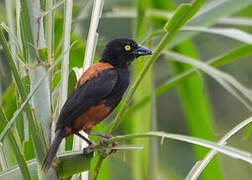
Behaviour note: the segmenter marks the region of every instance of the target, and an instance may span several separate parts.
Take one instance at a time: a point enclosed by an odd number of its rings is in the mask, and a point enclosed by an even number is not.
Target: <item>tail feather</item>
[[[56,135],[51,145],[49,152],[48,152],[44,161],[42,165],[42,170],[45,172],[47,172],[51,166],[54,158],[55,157],[60,144],[65,135],[65,131],[64,130],[60,130]]]

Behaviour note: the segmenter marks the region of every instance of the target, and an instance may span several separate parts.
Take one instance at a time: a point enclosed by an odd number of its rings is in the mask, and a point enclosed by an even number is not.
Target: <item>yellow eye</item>
[[[129,45],[127,45],[124,47],[126,51],[130,51],[131,50],[131,46]]]

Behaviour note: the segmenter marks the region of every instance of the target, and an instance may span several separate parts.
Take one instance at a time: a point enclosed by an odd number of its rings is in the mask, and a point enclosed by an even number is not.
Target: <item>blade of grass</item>
[[[5,127],[3,131],[1,132],[0,137],[0,141],[1,141],[14,122],[18,116],[23,110],[32,97],[33,95],[36,91],[47,76],[61,60],[62,56],[61,55],[49,69],[48,68],[47,74],[44,74],[34,87],[34,89],[28,94],[26,99],[25,99],[20,107]],[[34,129],[31,128],[32,132],[37,136],[38,131],[36,131],[37,127],[33,121],[29,122],[31,125],[34,124]],[[5,51],[7,57],[13,62],[12,57],[9,50],[6,45],[7,50]],[[6,40],[4,39],[5,41],[2,41],[3,34],[0,26],[0,39],[1,43],[5,42],[4,45],[6,42]],[[36,138],[36,140],[39,142],[34,142],[37,149],[39,146],[40,148],[39,144],[41,143],[40,138]],[[17,72],[15,67],[13,67],[13,74],[16,74]],[[18,79],[20,78],[17,73],[17,76],[13,75],[16,76],[14,77]],[[18,85],[18,89],[19,88],[25,88],[20,85]],[[18,83],[22,81],[21,80],[19,81],[17,80],[18,81],[17,84],[20,84]],[[45,160],[42,157],[41,161]]]
[[[137,13],[136,30],[136,35],[138,39],[142,37],[140,36],[143,36],[145,32],[145,26],[144,22],[146,19],[146,12],[149,2],[149,0],[145,0],[145,1],[138,0],[137,3]]]
[[[12,39],[9,43],[12,48],[15,48],[15,50],[14,52],[12,51],[13,54],[17,54],[15,52],[17,48],[19,52],[20,50],[21,52],[21,45],[20,45],[16,36],[12,31],[10,27],[9,27],[5,24],[2,22],[1,25],[4,29],[7,33],[8,32],[10,38]]]
[[[219,78],[225,81],[234,88],[235,88],[235,90],[239,92],[242,95],[238,95],[245,101],[249,104],[245,104],[247,108],[251,111],[252,111],[252,104],[251,106],[252,100],[252,93],[249,89],[245,87],[234,78],[231,76],[214,68],[213,68],[205,63],[201,62],[185,56],[177,54],[178,53],[169,52],[165,51],[164,54],[167,55],[177,61],[190,64],[199,68],[208,74],[215,79],[218,80],[218,78]]]
[[[70,49],[68,48],[70,44],[71,35],[72,19],[73,0],[68,0],[65,2],[64,21],[64,33],[63,38],[64,36],[63,45],[63,52],[67,52],[63,55],[63,60],[61,66],[61,83],[59,95],[59,110],[62,108],[67,98],[68,92],[68,87],[69,67],[69,59]],[[64,139],[60,146],[59,151],[64,151],[65,147],[65,141]],[[52,129],[52,137],[54,137],[55,136],[54,129]],[[55,127],[56,120],[55,122],[54,120],[52,127]]]
[[[41,78],[34,87],[34,88],[27,96],[27,97],[20,107],[16,112],[15,114],[8,123],[5,127],[3,131],[1,132],[0,137],[0,141],[1,141],[7,132],[10,128],[11,126],[15,121],[18,116],[23,110],[27,104],[31,99],[33,95],[37,90],[45,78],[47,77],[48,73],[50,73],[54,68],[60,61],[62,57],[59,57],[52,66],[48,69],[47,74],[43,75]],[[36,127],[35,125],[34,127]]]
[[[69,51],[70,51],[68,47],[69,47],[70,43],[71,32],[72,14],[73,1],[71,0],[67,0],[65,4],[65,16],[64,21],[65,19],[64,26],[64,39],[63,52],[67,52],[63,55],[63,58],[61,68],[61,80],[60,99],[60,104],[59,106],[61,110],[61,108],[65,102],[67,98],[68,82],[69,70],[68,72],[69,66]]]
[[[213,126],[214,128],[214,122],[212,117],[211,108],[209,101],[208,93],[206,89],[203,91],[204,87],[199,76],[195,76],[185,81],[182,83],[177,85],[177,91],[179,98],[182,110],[184,113],[185,118],[188,129],[191,135],[195,137],[202,138],[207,140],[214,141],[215,140]],[[203,175],[203,179],[210,179],[208,180],[215,179],[221,179],[220,167],[217,159],[214,159],[213,164],[207,168]],[[185,41],[179,45],[176,49],[183,54],[185,54],[191,57],[197,57],[197,53],[193,45],[190,41]],[[192,68],[190,65],[178,63],[170,60],[169,64],[171,68],[173,73],[175,76]],[[198,146],[193,146],[193,149],[197,158],[200,159],[204,157],[208,151],[208,150]]]
[[[55,7],[53,6],[55,2],[54,0],[50,0],[46,1],[46,12],[48,12],[46,19],[46,41],[48,49],[48,64],[49,62],[50,64],[53,57],[53,40],[54,24],[54,9]],[[61,2],[57,4],[59,4],[63,2]],[[57,5],[56,6],[57,8]]]
[[[220,23],[230,25],[246,26],[252,26],[252,20],[251,18],[241,17],[234,16],[230,17],[224,17],[219,20]]]
[[[21,12],[21,4],[20,0],[17,0],[16,3],[16,30],[17,30],[16,34],[19,46],[20,46],[20,53],[23,54],[24,54],[23,51],[22,42],[21,33],[21,29],[20,31],[21,27],[21,22],[20,24],[21,20],[20,22]]]
[[[4,171],[8,168],[8,166],[6,158],[3,149],[4,151],[3,146],[1,143],[0,152],[0,160],[1,170]]]
[[[31,180],[31,176],[28,169],[27,165],[25,161],[24,156],[21,152],[14,136],[11,132],[8,132],[7,137],[9,140],[15,155],[17,162],[22,173],[24,179]],[[0,127],[2,129],[5,127],[8,122],[8,121],[1,107],[0,108],[0,122],[1,120]]]
[[[195,31],[202,32],[211,33],[219,35],[221,35],[237,40],[245,43],[252,44],[252,35],[249,34],[240,30],[233,28],[211,28],[199,27],[189,26],[185,26],[185,27],[181,29],[184,31]]]
[[[212,149],[216,151],[226,155],[232,158],[239,159],[249,163],[250,164],[252,164],[252,158],[251,153],[244,151],[228,146],[224,145],[220,145],[216,143],[202,139],[184,135],[170,133],[160,132],[147,132],[149,133],[130,134],[121,136],[117,136],[106,141],[109,145],[110,144],[114,142],[119,142],[128,140],[134,138],[147,138],[152,137],[165,138],[186,142],[202,146],[206,148]],[[94,148],[98,148],[102,145],[99,144],[95,146],[94,147]]]
[[[44,25],[43,18],[41,18],[41,11],[40,0],[34,0],[32,1],[26,1],[29,12],[26,13],[30,16],[30,22],[30,26],[26,28],[32,27],[30,31],[34,32],[29,36],[33,35],[34,42],[26,45],[31,46],[31,50],[29,47],[29,59],[26,59],[29,65],[33,67],[28,69],[28,73],[30,78],[30,89],[32,90],[35,85],[38,81],[46,72],[47,67],[42,65],[38,65],[42,60],[48,58],[48,53],[44,59],[38,52],[43,49],[47,49],[46,42],[44,36]],[[31,104],[34,109],[36,117],[36,121],[39,127],[39,131],[41,138],[43,133],[46,137],[46,142],[49,142],[51,112],[50,85],[50,80],[48,76],[47,77],[42,83],[42,84],[32,98]],[[24,42],[29,42],[29,39],[22,38]],[[23,31],[22,27],[20,31]],[[22,47],[25,47],[24,43]],[[45,148],[45,142],[44,144],[44,150]]]
[[[35,34],[32,30],[31,19],[31,17],[29,13],[30,11],[28,3],[26,0],[20,0],[20,6],[21,4],[20,11],[20,22],[17,22],[18,24],[20,23],[20,28],[23,51],[23,56],[26,61],[29,59],[36,57],[36,53],[34,47],[36,46],[31,46],[35,44],[34,39]]]
[[[92,155],[85,156],[84,157],[82,152],[66,152],[62,154],[59,154],[59,160],[60,164],[59,167],[61,167],[58,174],[60,179],[61,178],[65,178],[81,172],[85,171],[89,169],[92,156]],[[16,166],[13,167],[8,169],[7,170],[0,173],[0,179],[2,180],[19,179],[23,179],[20,170],[20,168]],[[31,174],[33,180],[34,179],[38,179],[37,166],[37,162],[34,158],[34,160],[27,161],[27,164]]]
[[[152,164],[149,160],[149,140],[147,139],[141,142],[145,147],[143,151],[134,151],[130,153],[130,158],[132,158],[132,161],[128,161],[132,172],[132,179],[139,180],[144,180],[148,172],[148,165]],[[151,103],[147,103],[141,110],[134,112],[129,120],[125,123],[123,127],[126,133],[141,133],[150,131],[151,117]],[[133,35],[134,39],[141,39],[144,33],[148,31],[148,21],[146,18],[146,11],[149,4],[149,0],[142,1],[141,0],[136,1],[137,11],[137,16],[136,21],[133,21]],[[139,86],[140,86],[133,96],[133,101],[137,101],[147,96],[150,96],[151,92],[152,80],[152,72],[151,70],[147,72],[145,77],[142,82]],[[137,77],[142,68],[145,57],[141,57],[134,63],[133,70],[133,77]],[[135,144],[139,144],[139,139],[132,139],[131,143]],[[142,119],[144,119],[144,127],[143,124]]]
[[[208,102],[208,97],[206,92],[203,96],[203,85],[201,84],[201,80],[199,76],[195,76],[177,85],[177,92],[179,96],[180,103],[184,112],[185,120],[190,133],[190,135],[209,140],[214,140],[214,134],[212,129],[213,125],[212,126],[213,122],[211,114],[211,110],[210,106]],[[221,179],[218,161],[215,158],[214,165],[207,169],[204,173],[202,179]],[[193,57],[197,57],[197,53],[192,43],[188,40],[183,42],[176,48],[178,51]],[[188,65],[181,64],[174,62],[170,62],[171,68],[174,74],[178,74],[189,69]],[[197,158],[202,158],[207,152],[207,150],[201,147],[197,146],[193,146],[193,149]],[[168,4],[165,9],[164,5],[158,8],[164,9],[168,11],[174,9],[174,5]],[[163,19],[156,19],[158,17],[152,17],[155,18],[155,23],[159,20],[161,24],[156,28],[160,28],[164,22]],[[186,27],[185,25],[182,29]]]
[[[188,174],[186,179],[191,180],[196,180],[214,156],[217,152],[218,151],[212,150],[203,158],[205,159],[202,160],[197,162],[197,166],[195,163],[195,168],[190,170],[189,174]],[[218,142],[219,145],[224,145],[226,144],[228,139],[229,139],[235,134],[243,128],[248,125],[252,122],[252,117],[249,118],[243,121],[237,125],[222,137]]]
[[[13,75],[19,91],[21,97],[24,102],[27,97],[26,92],[19,75],[15,64],[6,40],[3,34],[3,30],[1,25],[0,27],[0,41],[2,45],[4,48],[5,55],[7,56],[7,59],[12,70]],[[33,138],[36,147],[38,151],[37,150],[37,155],[40,159],[42,162],[42,157],[41,152],[43,145],[39,142],[41,141],[38,134],[37,133],[37,127],[34,121],[33,116],[31,110],[27,104],[23,105],[23,109],[24,107],[25,109],[29,123],[33,130],[32,129]],[[15,121],[13,120],[10,120],[10,121],[5,128],[2,132],[0,136],[0,141],[10,127],[10,125],[8,126],[9,123],[11,122],[11,124]],[[14,116],[16,115],[16,117],[17,117],[16,113]]]
[[[159,143],[157,139],[150,139],[149,142],[149,163],[150,161],[148,168],[148,173],[147,175],[149,180],[156,179],[157,179],[159,174],[159,162],[158,158],[159,154],[159,150],[158,145]],[[153,131],[157,131],[158,122],[157,119],[157,113],[156,100],[154,82],[154,78],[152,78],[151,97],[151,119],[150,130]],[[154,72],[152,75],[154,76]]]
[[[252,20],[251,18],[235,16],[231,16],[229,17],[225,17],[219,18],[216,22],[216,24],[235,25],[242,26],[252,26]],[[130,9],[121,8],[123,9],[117,8],[119,9],[113,9],[113,11],[104,13],[102,17],[103,18],[136,18],[137,14],[135,10],[136,9]],[[159,6],[159,9],[148,9],[146,14],[148,18],[156,20],[167,20],[172,17],[173,13],[166,10],[161,10]],[[74,22],[78,22],[79,21],[84,20],[88,17],[82,17],[84,18],[79,18],[74,20]],[[218,7],[219,6],[215,7],[218,8]],[[242,7],[237,7],[240,8]]]
[[[45,20],[45,24],[46,28],[45,29],[46,33],[45,34],[47,47],[48,51],[48,55],[47,60],[48,64],[51,64],[54,60],[53,51],[54,53],[54,45],[53,47],[54,39],[54,8],[58,5],[52,6],[55,4],[55,0],[50,0],[46,1],[44,17],[46,13],[48,15],[44,18]],[[55,121],[52,121],[49,130],[49,137],[48,142],[50,143],[54,137],[55,129],[52,127],[55,127]],[[50,84],[50,91],[52,92],[53,77],[53,73],[52,72],[49,76]],[[51,108],[53,112],[53,95],[54,94],[50,93],[50,96]],[[55,111],[54,114],[52,113],[52,117],[54,117]],[[42,14],[41,17],[42,19]],[[61,1],[60,3],[62,3]]]
[[[92,59],[95,51],[97,39],[97,30],[100,17],[103,9],[104,1],[102,0],[98,0],[94,1],[92,13],[90,25],[88,35],[86,49],[84,59],[83,70],[85,71],[92,63]]]
[[[14,11],[13,7],[15,7],[12,4],[12,0],[6,0],[5,2],[6,8],[6,12],[8,24],[10,28],[11,33],[14,34],[15,34],[15,23],[14,25],[15,20],[13,12],[14,14]],[[15,54],[16,52],[15,41],[11,35],[10,38],[10,45],[12,53]]]
[[[181,32],[185,32],[189,31],[194,32],[202,32],[219,35],[234,39],[235,40],[245,43],[251,44],[252,42],[252,35],[250,34],[235,28],[210,28],[194,26],[184,26],[181,31]],[[142,41],[145,42],[147,38],[159,36],[164,34],[166,32],[162,29],[159,29],[147,35],[142,38]]]
[[[22,111],[32,97],[33,95],[42,83],[43,81],[46,77],[60,61],[61,59],[61,57],[48,69],[47,74],[44,75],[38,82],[35,86],[33,90],[28,94],[27,98],[16,112],[16,113],[8,123],[5,127],[1,134],[0,135],[0,141],[6,133],[7,133],[11,126],[14,122],[18,116]],[[39,138],[39,137],[36,137],[37,138],[37,142],[34,142],[34,139],[36,139],[32,136],[33,140],[33,142],[35,146],[35,150],[39,147],[41,142],[42,142]],[[44,175],[43,174],[43,178],[55,179],[54,174],[53,172],[48,172],[46,176]],[[44,157],[40,154],[40,156],[37,156],[37,159],[42,161],[43,163]],[[38,130],[37,132],[35,128],[31,130],[33,136],[34,132],[38,136]],[[42,153],[43,151],[42,147],[41,146],[41,150],[37,152],[37,151],[36,152],[36,156],[37,154],[37,153]],[[29,124],[31,125],[30,121]],[[36,127],[35,125],[32,126]],[[55,176],[57,176],[56,173]],[[40,175],[41,177],[41,174]]]
[[[94,56],[97,43],[98,39],[98,35],[97,30],[99,22],[102,12],[104,4],[104,1],[102,0],[95,0],[93,4],[91,19],[89,29],[87,40],[86,48],[84,58],[83,68],[83,72],[88,69],[91,65],[93,61]],[[83,148],[87,146],[87,143],[79,139],[74,139],[74,144],[80,144],[79,148]],[[82,175],[81,173],[81,178],[85,179],[84,178],[88,175],[83,173]],[[83,132],[80,132],[86,137],[88,135]],[[91,168],[90,166],[90,171],[92,171],[92,167]],[[91,167],[92,165],[92,163],[91,162]]]
[[[205,5],[187,25],[192,26],[201,26],[208,27],[216,23],[220,18],[228,16],[233,14],[245,8],[252,3],[251,0],[247,0],[241,1],[232,0],[224,1],[215,0],[213,1],[208,1]],[[173,40],[169,45],[169,47],[173,47],[186,39],[188,39],[198,33],[195,32],[180,32]]]
[[[23,56],[27,64],[27,61],[31,66],[35,65],[38,61],[37,57],[36,50],[41,47],[45,47],[44,39],[43,34],[43,24],[42,19],[39,19],[40,13],[40,1],[36,0],[37,1],[20,0],[21,9],[20,14],[20,23],[20,27],[23,51]],[[37,158],[40,165],[43,161],[46,153],[46,149],[44,141],[42,134],[39,127],[38,127],[37,122],[39,122],[39,126],[43,124],[43,129],[49,132],[49,128],[46,127],[49,125],[50,113],[50,96],[49,79],[45,79],[47,80],[40,83],[43,83],[43,87],[39,89],[41,93],[37,93],[33,98],[33,103],[38,121],[33,120],[33,122],[29,120],[29,124],[32,135],[35,152]],[[31,81],[30,86],[31,89],[35,88],[35,85],[42,75],[43,76],[45,73],[45,68],[38,66],[38,67],[29,71]],[[39,167],[38,166],[38,171],[42,178],[44,176]],[[52,173],[52,178],[57,176],[55,172],[54,175]],[[43,133],[48,136],[50,133]],[[33,11],[31,10],[31,6],[35,10]],[[23,102],[27,98],[22,98]]]

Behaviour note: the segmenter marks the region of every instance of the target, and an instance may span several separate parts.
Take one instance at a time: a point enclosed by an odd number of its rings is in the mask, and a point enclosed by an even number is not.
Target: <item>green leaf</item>
[[[9,140],[13,150],[18,164],[21,170],[22,174],[24,178],[24,179],[31,180],[31,176],[28,169],[27,164],[26,165],[25,159],[19,148],[15,138],[13,134],[14,133],[8,132],[7,136]],[[1,107],[0,110],[0,122],[1,120],[0,126],[1,130],[8,122],[4,113]]]
[[[204,90],[204,85],[201,81],[204,77],[200,78],[199,76],[195,76],[186,80],[182,83],[177,85],[177,91],[179,98],[182,110],[184,113],[185,118],[188,129],[191,135],[195,137],[206,139],[211,141],[215,140],[213,127],[215,127],[214,121],[212,117],[211,106],[209,102],[209,98],[207,89]],[[203,179],[221,179],[219,164],[216,158],[215,158],[210,166],[206,170],[203,175]],[[193,45],[190,41],[185,41],[176,48],[178,51],[191,57],[197,57],[197,54]],[[192,68],[190,65],[183,64],[171,61],[168,61],[173,73],[175,76],[184,72]],[[208,151],[202,147],[194,146],[193,149],[197,158],[200,159],[204,157]],[[208,176],[209,173],[212,176]]]
[[[195,16],[187,25],[192,26],[201,26],[208,27],[217,23],[220,18],[229,16],[239,11],[248,6],[252,3],[251,0],[242,0],[244,1],[231,0],[223,1],[215,0],[213,1],[208,1],[205,5]],[[194,36],[194,35],[198,33],[194,32],[180,32],[172,41],[169,45],[169,47],[173,47],[183,41]]]
[[[87,156],[84,156],[81,151],[81,153],[76,154],[74,153],[70,153],[67,155],[61,157],[60,160],[59,176],[62,178],[68,177],[78,173],[80,173],[84,171],[89,169],[92,155],[92,153]]]
[[[172,60],[176,60],[178,62],[189,64],[201,69],[203,71],[209,75],[213,78],[218,82],[235,97],[248,108],[248,110],[252,111],[252,91],[243,85],[233,77],[230,75],[214,68],[208,65],[207,64],[183,55],[171,52],[169,52],[165,51],[164,54],[172,58]]]
[[[83,155],[82,152],[66,152],[64,153],[59,155],[59,165],[60,169],[58,174],[60,178],[65,178],[74,175],[74,174],[89,170],[90,165],[92,156],[92,153],[86,156]],[[20,168],[16,166],[13,167],[8,169],[0,173],[0,178],[1,180],[20,179],[26,180],[27,179],[23,179],[21,174],[20,173]],[[38,179],[37,166],[37,161],[35,160],[31,160],[27,162],[27,164],[29,168],[32,179]]]
[[[33,45],[35,44],[33,36],[34,34],[32,30],[31,20],[31,16],[30,14],[31,12],[29,8],[29,2],[26,0],[20,0],[21,9],[20,14],[20,24],[21,36],[23,47],[23,55],[26,62],[29,61],[35,61],[34,57],[36,57],[36,53]]]
[[[45,148],[43,148],[42,140],[41,140],[39,135],[38,132],[39,132],[35,123],[33,117],[30,107],[27,104],[28,100],[27,102],[22,104],[19,109],[19,114],[17,111],[16,113],[8,123],[4,129],[1,133],[0,138],[0,140],[2,140],[7,131],[10,129],[11,125],[16,119],[20,113],[21,113],[23,108],[25,108],[28,120],[31,127],[32,132],[33,142],[34,143],[37,157],[42,164],[43,159],[45,155]],[[3,34],[2,28],[0,25],[0,41],[4,49],[4,51],[6,55],[13,74],[22,100],[25,102],[27,96],[28,99],[27,93],[26,95],[26,90],[23,85],[20,77],[17,70],[16,66],[14,62],[13,56],[12,56],[6,40]]]
[[[16,88],[15,83],[12,83],[2,95],[1,99],[5,112],[7,118],[10,119],[13,115],[17,108],[16,103],[17,105],[16,99],[17,101],[16,96]]]
[[[189,26],[185,26],[185,27],[181,29],[184,31],[192,31],[203,32],[215,34],[224,36],[240,41],[245,43],[252,44],[252,35],[249,34],[240,30],[233,28],[211,28],[199,27]]]
[[[146,133],[132,134],[121,136],[117,136],[106,141],[109,145],[110,144],[114,142],[119,142],[127,140],[134,138],[149,138],[151,137],[166,138],[181,141],[202,146],[206,148],[212,149],[216,151],[226,155],[232,158],[239,159],[249,163],[250,164],[252,164],[252,158],[251,153],[247,152],[228,146],[224,145],[220,145],[216,143],[202,139],[184,135],[170,133],[160,132],[150,132]],[[97,148],[101,145],[97,145],[93,148]]]
[[[31,131],[32,130],[28,129],[28,140],[24,141],[23,149],[25,158],[26,160],[30,160],[34,158],[35,158],[34,148],[33,145],[32,140]]]
[[[191,170],[187,176],[187,179],[197,179],[200,174],[206,167],[217,152],[215,150],[211,150],[204,158],[202,161],[196,163]],[[219,145],[224,145],[226,144],[228,139],[230,139],[230,138],[244,127],[249,125],[252,121],[252,117],[249,118],[243,121],[237,125],[233,128],[221,138],[218,142]]]
[[[150,127],[151,127],[152,118],[151,103],[145,105],[142,109],[133,113],[131,117],[124,125],[124,129],[125,133],[147,132],[151,131]],[[135,160],[128,163],[131,168],[133,179],[138,180],[144,179],[145,175],[149,173],[149,161],[150,163],[149,154],[149,141],[147,138],[145,141],[141,141],[146,148],[142,151],[134,151],[130,153],[130,157]],[[139,39],[149,30],[147,22],[148,22],[145,14],[150,0],[141,1],[143,0],[137,0],[137,14],[135,30],[136,31],[136,35],[135,39]],[[152,71],[148,71],[140,86],[134,95],[133,101],[137,101],[151,94],[152,86]],[[145,61],[146,57],[142,57],[134,62],[133,68],[134,72],[133,73],[134,77],[137,77],[142,68],[143,64]],[[139,140],[135,139],[132,139],[131,143],[135,144],[139,144]],[[142,119],[145,119],[145,126],[142,125]],[[145,45],[150,47],[151,43]]]
[[[188,19],[184,18],[185,14],[190,10],[191,5],[189,4],[183,4],[181,5],[180,5],[174,13],[174,14],[171,19],[166,22],[168,23],[164,26],[164,30],[166,30],[168,32],[173,30],[174,26],[178,21],[179,23],[180,18],[183,18],[183,22],[179,24],[181,26],[178,28],[181,28],[185,23]]]

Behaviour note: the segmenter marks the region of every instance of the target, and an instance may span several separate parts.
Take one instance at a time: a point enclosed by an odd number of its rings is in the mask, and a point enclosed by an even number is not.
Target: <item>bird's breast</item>
[[[107,104],[112,107],[113,110],[118,104],[121,100],[123,96],[129,85],[129,73],[128,69],[123,69],[117,68],[118,74],[119,75],[118,78],[117,82],[114,88],[108,97],[106,97],[107,101],[108,99]]]

